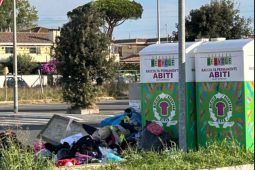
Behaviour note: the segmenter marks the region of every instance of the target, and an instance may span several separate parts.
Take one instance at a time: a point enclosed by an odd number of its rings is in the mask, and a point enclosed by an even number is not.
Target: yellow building
[[[49,61],[52,57],[52,51],[54,44],[56,36],[59,35],[59,31],[55,30],[50,30],[41,32],[40,31],[34,32],[18,32],[17,35],[17,55],[22,55],[26,54],[31,56],[33,58],[33,62],[39,63],[43,63]],[[13,55],[13,33],[9,32],[0,32],[0,63],[3,63],[8,61],[9,57]]]
[[[139,52],[144,48],[152,44],[153,44],[157,43],[158,39],[157,38],[153,38],[145,39],[135,38],[137,39],[128,39],[114,40],[113,42],[112,49],[114,49],[114,52],[119,54],[120,62],[123,63],[134,63],[139,64],[140,62],[139,56]],[[169,37],[162,37],[161,39],[161,43],[166,43],[171,42]]]

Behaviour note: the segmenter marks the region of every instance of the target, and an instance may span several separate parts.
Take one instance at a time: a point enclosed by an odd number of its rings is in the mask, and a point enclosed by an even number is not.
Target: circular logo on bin
[[[232,111],[233,107],[231,101],[227,95],[220,93],[218,93],[212,97],[209,103],[209,109],[210,117],[212,121],[208,121],[209,125],[214,127],[219,128],[222,126],[223,128],[232,127],[234,124],[234,122],[229,122],[229,121],[232,116]]]
[[[172,120],[176,114],[176,107],[175,103],[173,99],[170,95],[163,93],[162,93],[156,97],[153,103],[153,109],[154,117],[159,121],[163,123],[168,127],[172,125],[176,125],[177,124],[177,120]]]

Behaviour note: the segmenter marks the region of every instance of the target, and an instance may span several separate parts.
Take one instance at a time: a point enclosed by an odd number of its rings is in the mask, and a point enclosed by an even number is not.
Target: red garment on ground
[[[149,132],[157,136],[161,134],[163,131],[163,126],[162,128],[159,124],[155,123],[151,123],[146,127]]]
[[[74,158],[70,158],[72,159],[68,159],[58,160],[56,164],[57,164],[57,167],[64,166],[66,166],[70,163],[72,163],[72,165],[80,165],[80,162]]]

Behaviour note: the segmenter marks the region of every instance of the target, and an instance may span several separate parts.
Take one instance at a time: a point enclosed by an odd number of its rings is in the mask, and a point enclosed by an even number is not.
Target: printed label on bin
[[[178,82],[178,76],[179,78],[178,71],[178,57],[176,56],[161,56],[157,55],[159,56],[143,56],[141,59],[140,67],[141,79],[140,83],[152,83],[171,82]]]
[[[176,116],[176,105],[174,100],[170,95],[163,93],[162,93],[156,97],[153,103],[153,110],[154,116],[157,120],[158,121],[162,122],[164,124],[168,127],[173,126],[177,124],[177,120],[173,120]]]
[[[234,124],[234,122],[230,121],[231,116],[232,118],[232,114],[233,108],[232,103],[230,99],[227,95],[220,93],[216,93],[210,100],[209,105],[210,121],[208,121],[209,125],[213,127],[219,128],[223,128],[232,127]]]
[[[227,53],[219,53],[215,54],[211,53],[209,54],[199,54],[197,58],[196,56],[195,62],[196,60],[196,81],[199,82],[215,82],[234,81],[244,81],[244,77],[243,60],[242,53],[235,54]]]

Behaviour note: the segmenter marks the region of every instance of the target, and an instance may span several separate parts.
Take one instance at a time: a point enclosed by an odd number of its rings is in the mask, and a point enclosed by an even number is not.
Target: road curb
[[[232,166],[228,167],[215,168],[203,169],[199,169],[202,170],[254,170],[254,164],[247,164],[245,165]]]
[[[13,101],[0,101],[0,104],[13,104]]]
[[[96,99],[97,101],[108,100],[115,100],[117,98],[111,97],[97,97]]]
[[[65,102],[53,100],[51,99],[43,99],[39,100],[20,100],[19,103],[22,104],[40,104],[55,103],[65,103]],[[95,101],[110,100],[115,100],[115,98],[113,97],[99,97],[95,99],[97,100]],[[0,101],[0,105],[7,104],[13,104],[13,101]]]

